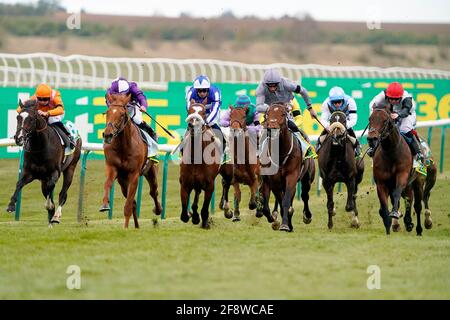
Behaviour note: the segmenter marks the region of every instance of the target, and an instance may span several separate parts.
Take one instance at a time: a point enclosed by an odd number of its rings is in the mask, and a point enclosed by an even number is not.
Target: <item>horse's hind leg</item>
[[[60,223],[61,218],[62,214],[62,208],[65,203],[67,199],[67,192],[73,180],[73,177],[76,166],[76,163],[71,165],[63,172],[63,185],[59,194],[58,205],[58,207],[51,221],[53,223]]]
[[[307,172],[301,181],[302,187],[301,197],[304,204],[303,215],[303,221],[306,225],[307,224],[311,223],[312,219],[312,212],[310,211],[309,204],[309,192],[311,188],[311,178]]]
[[[356,187],[357,189],[355,178],[351,179],[351,180],[346,182],[347,190],[347,201],[346,208],[345,208],[347,212],[352,212],[352,218],[351,227],[354,228],[359,228],[358,211],[357,212],[356,202],[355,197],[356,199]]]
[[[192,217],[191,215],[192,221],[192,223],[196,225],[200,223],[200,217],[198,211],[198,206],[199,198],[201,191],[202,190],[195,190],[194,195],[194,200],[191,207],[192,211]]]
[[[34,179],[31,175],[24,173],[23,173],[17,183],[15,191],[11,198],[7,208],[6,211],[10,213],[15,212],[16,208],[16,204],[18,196],[18,194],[24,186],[33,181]]]
[[[333,227],[333,218],[332,218],[334,214],[334,206],[333,195],[334,183],[331,183],[323,179],[323,186],[327,194],[327,203],[328,223],[328,228],[330,231]]]
[[[209,183],[205,192],[203,205],[201,210],[202,228],[207,229],[211,228],[208,220],[209,216],[209,207],[212,196],[213,190],[214,192],[214,184],[213,180],[210,184]]]
[[[416,232],[417,236],[421,236],[423,230],[421,224],[421,212],[422,208],[423,192],[423,181],[418,178],[415,178],[417,179],[413,182],[414,194],[414,208],[417,218]]]
[[[437,169],[436,167],[433,163],[427,170],[427,176],[425,182],[425,186],[423,195],[423,199],[425,208],[425,219],[424,224],[426,229],[430,229],[432,228],[432,224],[431,211],[429,208],[429,204],[430,192],[434,185],[436,181],[436,177]]]
[[[158,183],[157,179],[158,171],[158,167],[154,164],[153,164],[145,176],[145,177],[149,184],[150,190],[150,195],[154,201],[155,206],[153,210],[153,214],[160,215],[162,212],[162,207],[159,201],[158,200]]]
[[[113,183],[117,176],[117,169],[114,167],[107,164],[106,165],[106,180],[104,184],[104,195],[102,203],[102,205],[99,210],[100,212],[109,211],[110,209],[110,205],[109,207],[110,201],[109,196]]]
[[[413,198],[413,191],[411,187],[412,186],[407,186],[403,192],[402,196],[404,197],[405,205],[405,212],[404,221],[405,227],[408,232],[412,231],[414,225],[412,222],[411,214],[411,210]]]
[[[125,219],[124,228],[128,228],[131,215],[133,215],[135,226],[137,228],[139,228],[136,212],[136,208],[135,197],[138,185],[139,173],[137,173],[128,176],[128,179],[119,179],[119,184],[121,185],[122,191],[126,198],[124,209],[124,213]]]
[[[235,222],[240,221],[240,213],[239,206],[241,199],[241,192],[240,187],[238,182],[236,182],[233,184],[234,190],[234,208],[233,217],[232,221]]]
[[[55,171],[48,180],[41,181],[41,189],[44,196],[46,198],[45,207],[48,212],[48,222],[51,223],[60,223],[59,219],[52,220],[55,214],[55,207],[53,199],[53,192],[57,181],[59,177],[59,172]]]
[[[230,209],[228,197],[229,191],[231,184],[232,178],[232,174],[229,174],[227,164],[226,164],[220,173],[222,177],[221,181],[222,185],[222,193],[221,200],[219,206],[220,210],[224,210],[224,214],[225,218],[230,219],[232,216],[232,212],[231,214]]]

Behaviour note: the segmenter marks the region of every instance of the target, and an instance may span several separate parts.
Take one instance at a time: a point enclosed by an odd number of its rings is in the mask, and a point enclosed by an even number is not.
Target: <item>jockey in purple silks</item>
[[[144,94],[139,88],[136,82],[127,81],[124,77],[120,77],[112,81],[111,87],[107,91],[107,93],[112,94],[122,94],[126,95],[131,94],[131,98],[129,103],[127,107],[130,114],[131,119],[138,125],[138,127],[148,133],[153,140],[157,142],[158,138],[155,132],[142,118],[142,112],[146,111],[148,105],[146,96]],[[109,107],[109,103],[106,98],[106,103]]]
[[[251,103],[250,98],[246,95],[240,95],[237,99],[234,105],[235,108],[243,108],[248,107],[246,118],[246,123],[249,134],[256,136],[258,136],[260,131],[262,127],[259,121],[260,116],[256,109],[255,105]],[[223,127],[230,127],[230,109],[221,111],[220,126]]]

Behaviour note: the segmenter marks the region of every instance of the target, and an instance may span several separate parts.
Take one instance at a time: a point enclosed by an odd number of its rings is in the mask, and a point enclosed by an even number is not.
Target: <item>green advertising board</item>
[[[105,125],[105,91],[100,90],[76,89],[60,89],[65,107],[65,119],[74,122],[79,129],[83,140],[92,143],[102,143],[102,135]],[[330,88],[337,85],[342,87],[346,93],[354,97],[358,107],[358,123],[355,129],[360,130],[365,128],[369,115],[369,103],[373,97],[386,87],[394,79],[334,78],[304,78],[301,83],[309,92],[313,102],[314,109],[319,113],[322,102],[326,99]],[[159,143],[177,145],[184,131],[185,125],[186,109],[185,94],[191,83],[171,82],[168,86],[167,91],[146,91],[149,107],[147,111],[160,123],[173,132],[175,139],[170,138],[162,129],[154,125],[147,116],[143,116],[157,131],[160,138]],[[418,121],[444,119],[450,117],[450,91],[449,80],[434,80],[402,79],[400,81],[408,92],[412,94],[417,104],[416,109]],[[8,87],[0,89],[1,98],[0,105],[2,113],[0,124],[0,138],[13,137],[15,132],[16,118],[16,110],[18,99],[26,100],[34,92],[34,88],[17,88]],[[215,83],[220,88],[222,95],[222,109],[226,109],[241,94],[248,94],[255,103],[255,90],[258,84],[245,84]],[[322,128],[305,112],[303,129],[309,134],[319,134]],[[0,158],[18,157],[19,153],[16,147],[0,148]],[[305,105],[300,96],[296,97],[304,111]]]

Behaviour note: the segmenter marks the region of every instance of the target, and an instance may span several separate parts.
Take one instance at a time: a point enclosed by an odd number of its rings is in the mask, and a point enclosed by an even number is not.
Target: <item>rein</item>
[[[106,125],[109,125],[114,126],[112,127],[116,129],[113,132],[113,138],[117,137],[125,128],[128,123],[130,119],[129,115],[127,110],[125,110],[125,121],[121,120],[121,122],[124,122],[123,125],[122,125],[118,127],[114,125],[110,122]],[[123,108],[125,106],[118,104],[110,104],[110,106],[117,107],[121,107]],[[122,119],[124,118],[123,116]]]

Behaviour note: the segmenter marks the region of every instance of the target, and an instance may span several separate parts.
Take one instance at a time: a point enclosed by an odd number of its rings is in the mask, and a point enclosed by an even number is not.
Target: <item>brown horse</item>
[[[147,145],[142,139],[139,130],[130,117],[127,110],[127,106],[130,100],[130,95],[108,94],[109,107],[106,113],[106,127],[104,133],[104,148],[106,168],[106,180],[104,186],[104,192],[103,203],[99,211],[106,211],[110,210],[109,203],[110,203],[109,194],[113,183],[116,177],[121,187],[122,193],[126,199],[124,210],[125,222],[123,227],[128,228],[130,218],[133,214],[135,228],[139,228],[136,211],[136,206],[135,195],[137,190],[139,175],[144,175],[150,186],[150,196],[154,199],[155,207],[153,211],[156,215],[160,215],[162,211],[162,207],[158,200],[158,185],[157,180],[158,168],[156,163],[149,159],[147,155],[148,151]]]
[[[398,128],[392,119],[389,111],[382,108],[378,108],[374,110],[369,119],[369,125],[368,140],[369,144],[375,151],[373,158],[373,175],[377,188],[377,192],[380,204],[380,208],[379,213],[383,220],[386,232],[386,234],[390,234],[390,228],[392,223],[391,218],[394,218],[393,228],[396,232],[399,228],[398,220],[399,216],[400,197],[403,196],[406,201],[406,213],[404,221],[407,231],[411,231],[413,227],[411,220],[410,209],[413,199],[414,201],[414,207],[417,217],[417,222],[416,231],[417,235],[422,235],[421,216],[423,193],[424,177],[418,177],[418,173],[413,169],[412,164],[413,161],[411,151],[405,140],[401,135]],[[392,213],[389,213],[388,202],[390,196],[393,207]]]
[[[22,171],[14,193],[7,208],[7,212],[15,212],[17,197],[20,190],[27,184],[36,179],[40,180],[42,192],[46,199],[45,208],[47,209],[49,226],[55,223],[60,223],[62,212],[62,208],[66,201],[67,197],[67,192],[72,182],[74,173],[81,153],[81,137],[77,142],[74,152],[65,158],[64,146],[60,143],[60,138],[52,125],[48,125],[47,120],[40,116],[37,110],[36,104],[36,100],[29,100],[24,104],[20,101],[21,112],[17,117],[17,129],[14,138],[17,145],[24,147],[24,162]],[[55,205],[53,201],[53,191],[62,172],[63,176],[63,185],[59,194],[59,203],[55,213]]]
[[[277,218],[271,215],[268,205],[270,190],[275,196],[277,201],[281,204],[280,211],[282,218],[282,222],[279,228],[282,231],[293,231],[292,218],[294,211],[292,205],[296,190],[296,185],[298,181],[302,181],[302,199],[304,203],[303,218],[304,223],[309,224],[313,218],[308,203],[311,184],[314,178],[314,161],[310,159],[304,163],[300,144],[292,132],[288,129],[287,118],[289,110],[287,104],[275,103],[271,105],[266,113],[265,127],[268,133],[267,144],[267,149],[263,148],[261,155],[261,174],[265,176],[263,180],[262,188],[263,204],[263,213],[271,224],[274,229],[278,229],[278,224],[275,220]]]
[[[346,114],[340,111],[336,111],[331,115],[329,132],[325,137],[322,146],[318,152],[318,162],[323,186],[327,193],[328,227],[331,230],[333,226],[332,216],[336,215],[333,198],[333,193],[334,185],[338,182],[342,182],[346,184],[347,190],[347,203],[345,209],[348,212],[353,212],[352,217],[351,227],[359,228],[358,213],[356,205],[356,197],[358,188],[358,184],[362,181],[364,170],[364,161],[356,161],[352,143],[347,133],[346,122]]]
[[[188,124],[188,130],[186,136],[180,168],[180,176],[179,180],[181,189],[180,193],[182,205],[182,210],[180,218],[183,222],[187,223],[191,216],[193,224],[200,224],[200,217],[198,213],[198,206],[199,196],[202,190],[204,191],[204,200],[201,212],[202,228],[209,229],[210,225],[209,218],[209,207],[214,189],[214,181],[219,172],[220,164],[221,148],[211,128],[205,123],[206,115],[205,106],[206,100],[203,104],[191,102],[186,120]],[[189,196],[193,189],[195,193],[194,200],[191,207],[193,212],[188,214],[188,208]]]
[[[249,204],[249,209],[252,210],[256,209],[257,205],[256,200],[256,194],[258,190],[260,178],[259,175],[259,162],[257,158],[257,135],[250,136],[246,123],[246,114],[248,110],[248,107],[242,108],[235,108],[230,105],[230,135],[231,139],[230,147],[233,161],[232,165],[233,171],[232,183],[234,188],[234,204],[233,221],[239,221],[240,217],[239,204],[241,200],[241,193],[239,184],[244,184],[250,187],[251,194]]]

